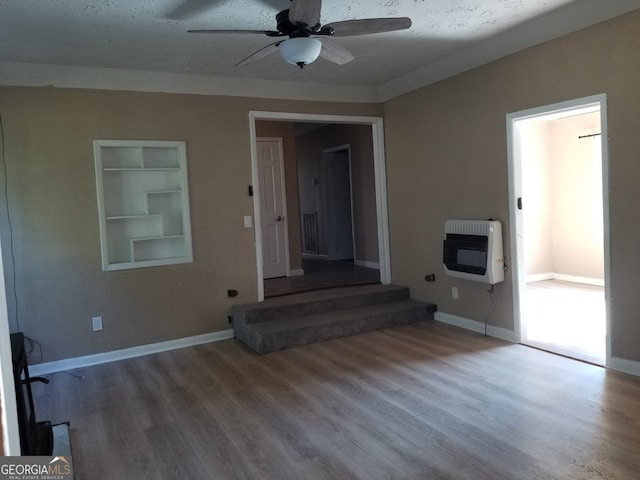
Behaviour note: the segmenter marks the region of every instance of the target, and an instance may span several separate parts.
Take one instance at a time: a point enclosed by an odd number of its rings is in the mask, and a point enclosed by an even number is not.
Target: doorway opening
[[[511,230],[514,278],[514,314],[517,332],[521,343],[599,365],[607,364],[609,347],[608,282],[608,201],[606,96],[599,95],[507,115]]]
[[[351,181],[351,162],[349,145],[323,150],[323,167],[326,172],[325,176],[326,204],[325,214],[327,226],[327,255],[329,261],[339,261],[354,262],[355,254],[353,216],[353,203]]]
[[[250,112],[250,122],[252,157],[252,175],[256,247],[256,267],[259,302],[268,296],[353,284],[372,283],[390,284],[390,268],[383,131],[382,119],[377,117],[359,117],[332,115],[292,114],[276,112]],[[274,137],[285,136],[284,149],[285,194],[289,212],[282,216],[285,230],[288,234],[287,273],[286,277],[270,278],[265,274],[261,203],[263,198],[260,184],[259,151],[256,145],[256,137]],[[344,139],[343,130],[358,130],[353,145]],[[297,147],[291,152],[290,147],[292,142]]]

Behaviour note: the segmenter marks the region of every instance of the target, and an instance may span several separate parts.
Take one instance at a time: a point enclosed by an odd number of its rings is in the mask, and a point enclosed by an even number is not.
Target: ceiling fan
[[[412,23],[409,17],[389,18],[378,18],[358,19],[336,22],[324,25],[320,25],[320,16],[322,0],[291,0],[291,7],[276,14],[276,30],[189,30],[188,33],[229,34],[263,34],[269,37],[288,37],[272,43],[253,53],[239,62],[236,66],[240,67],[264,58],[278,51],[287,62],[297,65],[301,68],[314,61],[320,56],[332,62],[340,65],[345,64],[354,59],[353,55],[337,42],[328,37],[354,36],[395,31],[411,28]]]

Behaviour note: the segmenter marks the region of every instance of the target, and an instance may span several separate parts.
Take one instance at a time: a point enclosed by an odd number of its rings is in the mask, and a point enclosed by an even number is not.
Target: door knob
[[[284,220],[284,217],[280,216],[279,216],[274,220],[280,222]]]

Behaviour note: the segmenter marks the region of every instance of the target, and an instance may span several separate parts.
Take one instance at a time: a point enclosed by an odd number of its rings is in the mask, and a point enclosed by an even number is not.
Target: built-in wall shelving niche
[[[180,141],[150,141],[94,140],[94,152],[101,245],[102,267],[106,271],[193,262],[190,224],[186,153],[185,143]]]

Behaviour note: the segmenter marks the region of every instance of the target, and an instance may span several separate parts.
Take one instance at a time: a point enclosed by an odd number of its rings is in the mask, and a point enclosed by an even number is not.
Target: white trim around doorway
[[[516,341],[522,341],[525,327],[521,319],[522,300],[526,286],[526,274],[524,266],[524,244],[522,218],[518,213],[518,198],[522,197],[522,173],[518,152],[520,140],[516,125],[519,121],[556,115],[560,117],[569,112],[586,109],[590,107],[599,107],[601,121],[602,149],[603,214],[604,232],[603,248],[604,256],[604,276],[606,315],[606,365],[611,366],[611,315],[609,218],[608,137],[607,108],[607,94],[599,94],[506,114],[507,147],[509,190],[509,213],[511,242],[513,303]]]
[[[262,120],[292,122],[303,122],[370,125],[372,130],[376,204],[380,269],[380,280],[382,284],[391,284],[391,276],[387,194],[386,185],[386,164],[384,144],[384,127],[382,117],[355,116],[299,113],[289,112],[249,111],[249,118],[252,179],[254,190],[253,198],[256,257],[256,268],[258,301],[264,301],[264,282],[261,234],[259,194],[257,181],[258,177],[255,121]]]

